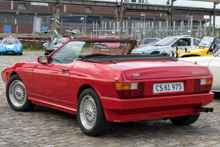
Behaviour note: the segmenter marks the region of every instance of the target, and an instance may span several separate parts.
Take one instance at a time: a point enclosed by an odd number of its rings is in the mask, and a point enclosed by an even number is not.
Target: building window
[[[91,13],[91,7],[86,7],[85,9],[85,13]]]
[[[25,7],[25,3],[18,3],[18,10],[26,10]]]

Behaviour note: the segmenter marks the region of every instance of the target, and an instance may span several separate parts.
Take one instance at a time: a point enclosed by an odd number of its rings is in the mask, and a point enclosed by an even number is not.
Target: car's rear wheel
[[[28,98],[26,89],[22,81],[18,75],[13,75],[9,80],[7,84],[6,91],[7,100],[11,108],[17,111],[28,111],[32,110],[35,106],[35,104],[32,104],[30,100]]]
[[[91,88],[87,88],[80,94],[77,107],[77,120],[79,125],[81,129],[86,135],[93,136],[98,136],[102,135],[110,128],[111,124],[111,123],[106,121],[102,105],[96,92]]]
[[[179,125],[188,125],[193,123],[197,121],[200,115],[190,115],[188,116],[181,116],[170,119],[172,123]]]

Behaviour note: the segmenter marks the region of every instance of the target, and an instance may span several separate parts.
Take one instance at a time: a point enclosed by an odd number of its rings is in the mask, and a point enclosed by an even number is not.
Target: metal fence
[[[184,24],[183,20],[178,24],[173,21],[173,27],[169,27],[168,21],[151,21],[145,20],[145,22],[142,20],[137,21],[137,20],[131,21],[133,20],[125,20],[121,27],[120,23],[115,20],[110,20],[106,21],[101,19],[97,21],[88,21],[85,16],[81,15],[81,16],[77,15],[74,17],[65,17],[65,19],[60,18],[60,23],[59,32],[63,32],[66,30],[72,29],[77,30],[79,36],[85,36],[93,38],[97,38],[100,36],[109,36],[107,35],[119,36],[125,38],[135,38],[139,41],[146,37],[152,37],[163,38],[167,36],[187,35],[192,36],[198,38],[202,37],[206,35],[218,37],[219,33],[217,27],[214,31],[213,27],[206,24],[192,25],[190,23]],[[55,21],[55,16],[50,16],[42,18],[42,25],[49,29],[56,29]]]
[[[60,16],[59,28],[59,32],[62,33],[66,30],[74,29],[74,30],[79,33],[75,36],[81,36],[86,37],[97,38],[100,36],[109,36],[107,35],[119,36],[125,38],[136,38],[140,42],[143,38],[148,37],[152,37],[163,38],[167,36],[187,35],[199,38],[206,35],[219,37],[219,29],[216,27],[214,30],[213,27],[206,24],[202,24],[201,22],[196,25],[191,24],[190,21],[183,20],[178,22],[173,21],[173,27],[169,27],[168,21],[155,20],[150,20],[146,19],[138,20],[125,19],[121,27],[120,23],[117,20],[109,18],[93,17],[89,17],[85,15],[73,15],[71,16]],[[24,25],[22,30],[27,30],[27,27],[30,27],[29,30],[34,30],[35,22],[35,18],[40,18],[41,20],[40,24],[38,24],[41,28],[37,31],[33,31],[33,33],[37,32],[38,33],[42,32],[48,29],[52,30],[53,29],[57,29],[56,15],[46,16],[42,16],[38,15],[33,18],[29,15],[20,16],[21,15],[10,17],[8,15],[4,15],[0,21],[0,25],[3,24],[12,25],[16,26],[13,33],[23,33],[21,28],[23,24]],[[28,19],[24,19],[25,16]]]

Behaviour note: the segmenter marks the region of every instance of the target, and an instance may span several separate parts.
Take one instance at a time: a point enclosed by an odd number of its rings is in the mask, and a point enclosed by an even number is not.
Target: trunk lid
[[[108,64],[107,66],[123,70],[125,74],[126,78],[126,79],[131,80],[153,79],[168,78],[190,77],[199,76],[206,76],[208,75],[208,71],[206,67],[192,63],[181,61],[161,60],[149,60],[147,61],[133,61],[121,62],[117,62],[117,64]]]

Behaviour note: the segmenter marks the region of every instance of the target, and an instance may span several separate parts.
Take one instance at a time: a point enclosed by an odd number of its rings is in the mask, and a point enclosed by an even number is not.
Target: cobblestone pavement
[[[114,123],[109,131],[104,136],[98,137],[88,137],[82,133],[77,123],[76,116],[70,114],[47,108],[38,105],[32,112],[17,112],[12,110],[7,103],[5,99],[6,97],[4,92],[5,90],[3,81],[0,78],[0,147],[8,147],[15,146],[24,147],[33,146],[31,147],[40,146],[44,147],[67,146],[74,147],[83,146],[96,147],[100,146],[115,147],[121,146],[128,147],[144,146],[143,147],[186,146],[192,146],[201,147],[205,146],[209,147],[213,146],[220,147],[220,97],[216,96],[214,102],[208,105],[215,108],[214,113],[203,113],[197,122],[189,126],[181,126],[173,125],[169,120],[165,121],[161,120],[153,121],[147,121],[124,123]],[[37,56],[41,55],[44,53],[34,52],[24,52],[24,56],[13,56],[5,55],[0,56],[0,72],[8,66],[16,62],[27,61],[36,61]]]

